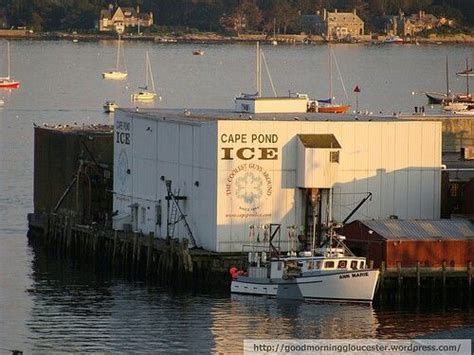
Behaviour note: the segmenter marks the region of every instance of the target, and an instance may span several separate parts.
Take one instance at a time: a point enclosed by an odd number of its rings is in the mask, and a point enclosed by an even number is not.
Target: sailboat
[[[146,82],[144,87],[139,87],[140,90],[132,95],[132,100],[135,101],[149,101],[154,100],[156,96],[156,92],[154,82],[152,70],[148,52],[147,50],[146,55],[145,65],[146,69]],[[151,82],[151,85],[152,89],[150,92],[148,89],[149,82]]]
[[[331,48],[332,47],[328,47],[329,53],[329,71],[330,95],[328,99],[317,100],[318,104],[317,111],[321,113],[344,113],[348,111],[351,105],[347,105],[337,104],[332,102],[333,98],[332,74],[332,64],[333,52]],[[337,61],[335,65],[337,66]],[[340,69],[337,67],[338,71]],[[345,92],[344,85],[343,87]]]
[[[426,95],[430,103],[435,104],[445,104],[451,102],[463,102],[470,103],[474,102],[472,95],[469,92],[469,75],[463,75],[466,77],[467,91],[466,95],[460,94],[452,93],[449,88],[449,75],[448,56],[446,56],[446,93],[432,92],[425,92],[425,96]],[[466,60],[466,68],[465,72],[469,72],[469,69],[467,59]]]
[[[8,41],[7,43],[7,76],[5,77],[0,77],[0,88],[5,89],[16,89],[20,87],[20,82],[16,80],[11,78],[10,70],[10,45]]]
[[[125,79],[128,75],[126,71],[121,71],[120,68],[120,61],[121,47],[121,43],[120,36],[117,43],[117,49],[116,66],[115,68],[109,71],[105,72],[102,73],[103,78],[106,79],[117,80],[121,80]]]

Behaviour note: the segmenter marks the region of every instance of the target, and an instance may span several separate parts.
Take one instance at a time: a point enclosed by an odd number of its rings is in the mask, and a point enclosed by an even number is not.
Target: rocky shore
[[[275,37],[262,34],[243,34],[236,36],[227,36],[214,33],[180,34],[150,34],[125,34],[121,37],[125,40],[130,40],[151,41],[159,43],[220,43],[257,42],[255,41],[283,44],[318,44],[327,42],[322,36],[301,34],[297,35],[276,35]],[[0,30],[0,38],[40,40],[62,40],[85,41],[114,40],[117,36],[113,33],[97,33],[93,34],[56,32],[47,32],[35,33],[31,31],[23,30]],[[474,35],[458,34],[459,35],[441,36],[431,35],[427,37],[418,37],[406,41],[406,43],[433,44],[451,44],[455,43],[474,44]],[[367,35],[351,41],[351,43],[382,43],[386,36],[373,36]]]

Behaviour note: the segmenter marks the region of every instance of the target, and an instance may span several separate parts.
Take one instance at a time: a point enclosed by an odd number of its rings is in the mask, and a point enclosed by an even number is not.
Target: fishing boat
[[[148,52],[147,50],[145,58],[146,78],[144,87],[139,87],[140,90],[132,94],[132,101],[150,101],[154,100],[157,94],[156,93],[155,87],[152,70]],[[150,82],[152,90],[147,89]]]
[[[7,43],[7,76],[5,77],[0,77],[0,88],[3,89],[16,89],[20,87],[20,83],[19,81],[12,78],[11,79],[11,75],[10,70],[11,72],[10,63],[10,45],[8,41]]]
[[[105,79],[116,80],[122,80],[126,78],[128,74],[126,70],[120,70],[120,63],[121,51],[121,43],[120,36],[117,42],[117,47],[116,64],[115,68],[111,70],[102,73],[102,77]]]
[[[254,295],[262,295],[285,299],[308,299],[328,301],[336,301],[372,303],[378,281],[379,271],[368,266],[366,258],[355,256],[343,242],[344,236],[336,234],[334,229],[330,229],[326,245],[311,251],[290,252],[286,255],[281,255],[273,245],[271,237],[269,251],[249,252],[250,265],[247,273],[238,270],[234,267],[229,270],[233,279],[231,283],[231,293]]]
[[[118,107],[118,105],[113,101],[108,100],[108,101],[105,102],[103,106],[105,114],[106,113],[111,113],[115,112],[115,111]]]
[[[238,270],[234,267],[229,270],[232,277],[231,292],[250,295],[263,295],[286,299],[310,299],[330,301],[339,301],[371,303],[374,297],[379,275],[379,270],[370,268],[365,257],[356,257],[344,243],[345,237],[336,232],[342,226],[335,224],[332,220],[332,188],[329,188],[329,213],[324,242],[318,246],[316,242],[316,213],[313,213],[312,243],[309,250],[304,250],[297,252],[293,242],[295,235],[291,238],[290,251],[285,255],[280,252],[280,248],[275,246],[273,242],[278,235],[277,245],[280,246],[280,225],[270,224],[265,235],[268,239],[268,249],[264,250],[253,248],[249,253],[249,264],[248,271]],[[363,204],[359,204],[351,215]]]

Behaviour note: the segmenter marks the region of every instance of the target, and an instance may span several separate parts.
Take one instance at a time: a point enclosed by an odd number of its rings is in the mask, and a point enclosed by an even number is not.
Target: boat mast
[[[10,79],[10,44],[8,40],[7,43],[7,79]]]
[[[329,56],[329,78],[330,92],[329,102],[332,103],[333,92],[332,79],[332,55],[331,48],[330,44],[328,44]]]
[[[257,97],[261,97],[262,92],[261,83],[261,56],[259,42],[257,42],[256,61],[256,85]]]
[[[467,92],[466,94],[468,97],[470,93],[469,84],[469,71],[468,58],[466,58],[466,88]]]
[[[449,99],[450,90],[449,89],[449,75],[448,71],[449,73],[448,64],[448,57],[446,54],[446,91],[447,89],[446,94]]]
[[[119,64],[120,48],[120,35],[119,33],[118,38],[117,51],[116,66],[116,70],[119,71]]]
[[[152,87],[152,92],[155,93],[156,93],[154,81],[152,70],[151,64],[147,51],[147,59],[148,69],[150,77],[150,79]],[[148,86],[148,83],[147,84]]]

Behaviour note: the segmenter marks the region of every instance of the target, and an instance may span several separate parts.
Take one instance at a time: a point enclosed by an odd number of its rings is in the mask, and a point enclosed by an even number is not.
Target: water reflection
[[[378,321],[373,308],[369,305],[307,302],[293,301],[282,301],[269,298],[240,295],[231,295],[227,312],[222,312],[219,308],[213,312],[213,323],[211,329],[216,339],[216,351],[225,353],[229,349],[235,349],[242,350],[243,339],[276,339],[281,338],[286,339],[313,338],[371,338],[377,335]]]
[[[269,298],[215,292],[210,294],[188,292],[177,292],[158,286],[148,286],[139,282],[131,282],[108,275],[83,265],[78,266],[70,261],[45,255],[43,250],[34,247],[32,266],[32,283],[29,294],[33,304],[26,324],[29,332],[28,341],[24,344],[33,352],[70,351],[123,352],[142,352],[157,350],[170,353],[194,351],[228,353],[242,350],[244,339],[322,338],[407,338],[418,337],[438,331],[474,325],[474,314],[469,310],[444,306],[408,309],[390,305],[376,306],[357,304],[281,301]]]

